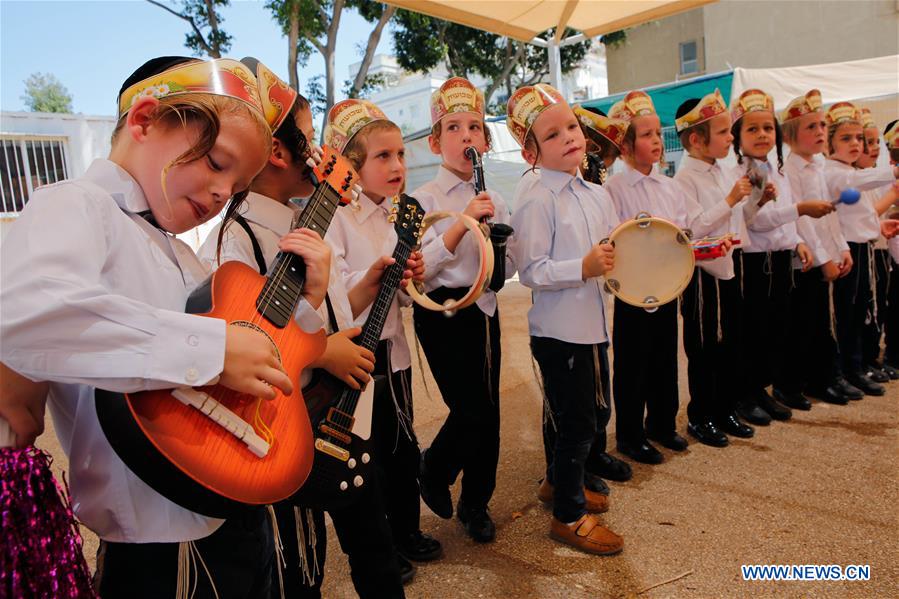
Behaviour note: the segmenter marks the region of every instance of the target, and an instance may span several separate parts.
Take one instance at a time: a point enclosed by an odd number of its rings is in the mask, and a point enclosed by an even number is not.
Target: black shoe
[[[420,562],[432,561],[442,557],[443,551],[441,543],[429,535],[425,534],[420,530],[410,534],[404,539],[397,542],[397,552],[409,560]]]
[[[813,387],[807,389],[805,394],[813,398],[829,403],[839,405],[846,405],[849,401],[849,397],[843,394],[839,388],[834,383],[834,385],[821,389],[817,389]]]
[[[742,401],[737,408],[737,413],[739,417],[754,425],[763,426],[768,426],[771,422],[771,417],[754,402],[752,401]]]
[[[761,391],[756,397],[759,407],[763,409],[772,419],[782,421],[789,420],[792,416],[791,410],[776,401],[765,391]]]
[[[402,584],[405,585],[412,581],[417,571],[417,567],[401,555],[397,555],[401,580]]]
[[[687,440],[676,432],[674,431],[663,435],[648,435],[649,438],[657,442],[663,446],[671,450],[680,452],[686,450],[688,446]]]
[[[452,499],[448,485],[442,484],[434,479],[427,469],[425,457],[427,451],[422,451],[421,455],[419,476],[420,490],[420,494],[425,503],[431,510],[435,514],[442,518],[447,519],[452,518],[453,510]]]
[[[881,369],[891,380],[899,380],[899,370],[885,363]]]
[[[624,482],[630,480],[632,476],[632,470],[629,464],[603,451],[599,456],[597,460],[589,465],[590,472],[602,478],[619,482]]]
[[[729,435],[741,438],[752,438],[754,435],[754,429],[739,420],[735,413],[731,413],[724,417],[719,419],[716,424],[718,429]]]
[[[794,392],[782,391],[778,389],[773,389],[773,395],[774,399],[787,406],[790,408],[794,409],[807,411],[811,409],[812,405],[807,398],[803,396],[801,392]]]
[[[888,374],[884,372],[878,367],[874,365],[870,365],[865,368],[866,375],[872,380],[877,383],[886,383],[890,381],[890,378]]]
[[[610,489],[602,478],[598,475],[588,472],[584,472],[584,486],[587,490],[605,495],[610,495]]]
[[[473,540],[479,543],[486,543],[494,541],[496,533],[495,525],[489,514],[488,510],[484,507],[476,508],[468,508],[460,505],[457,511],[457,517],[464,526],[467,533]]]
[[[646,441],[636,445],[631,445],[626,443],[618,442],[617,447],[618,451],[624,455],[638,462],[655,465],[663,462],[664,457],[659,451]]]
[[[863,400],[864,394],[862,390],[849,383],[844,377],[840,377],[836,380],[835,387],[849,400]]]
[[[861,372],[848,375],[847,378],[848,382],[861,390],[864,394],[872,396],[883,396],[885,393],[885,388]]]
[[[695,423],[688,423],[687,432],[702,443],[714,447],[726,447],[729,442],[725,433],[721,431],[710,421]]]

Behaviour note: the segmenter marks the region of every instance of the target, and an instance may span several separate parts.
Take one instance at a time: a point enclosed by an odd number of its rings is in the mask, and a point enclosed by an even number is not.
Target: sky
[[[24,80],[34,72],[54,74],[68,90],[73,99],[73,112],[94,115],[115,115],[117,94],[122,82],[147,59],[164,55],[191,55],[184,43],[188,23],[142,0],[86,1],[82,0],[28,1],[0,0],[0,109],[7,111],[27,110],[21,97],[24,93]],[[261,0],[232,0],[231,6],[221,9],[222,28],[232,36],[232,47],[227,56],[238,59],[252,54],[287,81],[287,40]],[[341,18],[336,55],[336,84],[338,99],[350,65],[360,60],[372,25],[365,22],[355,11],[345,10]],[[324,63],[319,53],[314,51],[306,66],[299,69],[300,86],[305,92],[305,82],[315,75],[324,74]],[[377,53],[390,53],[392,46],[389,30],[384,30]],[[181,2],[169,3],[176,8]]]

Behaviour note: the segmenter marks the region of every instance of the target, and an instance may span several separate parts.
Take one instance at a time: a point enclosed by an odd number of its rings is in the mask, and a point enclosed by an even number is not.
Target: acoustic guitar
[[[185,312],[224,320],[231,326],[247,327],[263,333],[270,340],[293,383],[294,392],[288,397],[279,391],[273,401],[238,393],[219,384],[195,388],[189,387],[124,394],[96,390],[96,407],[101,427],[117,454],[136,475],[165,497],[194,512],[213,517],[229,517],[249,505],[270,504],[292,496],[302,485],[313,467],[313,435],[299,383],[300,372],[324,351],[326,340],[324,330],[312,335],[303,331],[292,318],[303,291],[306,269],[301,257],[281,251],[265,277],[253,268],[237,261],[227,262],[189,296]],[[325,146],[321,162],[310,172],[316,189],[295,224],[324,235],[339,205],[348,203],[357,175],[347,160]]]

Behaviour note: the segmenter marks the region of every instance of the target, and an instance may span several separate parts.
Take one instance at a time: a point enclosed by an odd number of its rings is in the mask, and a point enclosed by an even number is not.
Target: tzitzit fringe
[[[216,599],[219,597],[214,581],[194,541],[188,541],[179,543],[178,558],[178,567],[175,599],[191,599],[195,595],[198,582],[198,576],[193,576],[192,573],[197,571],[197,560],[205,572],[208,579],[214,595]]]
[[[283,571],[287,566],[283,551],[283,545],[279,530],[276,514],[272,505],[267,505],[266,507],[272,526],[275,548],[275,568],[277,569],[280,592],[281,599],[285,599]]]
[[[485,313],[481,312],[484,318],[485,326],[485,355],[484,372],[483,372],[488,392],[488,396],[491,402],[495,404],[495,400],[493,396],[494,389],[492,383],[492,349],[491,342],[490,319]]]
[[[294,516],[300,569],[305,586],[313,587],[315,581],[315,577],[320,571],[316,548],[317,542],[317,537],[312,509],[294,506]],[[311,550],[311,563],[309,553]],[[306,529],[309,531],[307,536]]]
[[[392,402],[393,401],[399,425],[409,440],[416,441],[411,424],[411,417],[407,411],[398,402],[399,397],[394,388],[392,373],[393,375],[391,352],[392,354],[392,341],[386,340],[387,347],[385,352],[387,356],[387,380]],[[401,387],[401,393],[404,406],[411,406],[411,388],[409,390],[404,378],[404,383]],[[396,435],[394,450],[395,451],[398,445],[399,437],[399,430]]]
[[[593,344],[592,348],[594,367],[595,399],[598,405],[604,408],[608,408],[609,406],[604,396],[601,373],[602,373],[599,355],[599,348],[598,344]]]
[[[532,353],[531,360],[532,370],[543,400],[543,422],[544,426],[549,423],[553,430],[557,430],[549,401],[545,391],[544,382],[539,370],[538,365]]]

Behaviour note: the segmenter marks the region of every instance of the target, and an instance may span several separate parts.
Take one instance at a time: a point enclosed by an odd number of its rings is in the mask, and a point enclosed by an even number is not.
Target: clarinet
[[[506,279],[505,264],[507,240],[514,233],[514,229],[508,224],[489,222],[485,215],[480,221],[489,226],[490,234],[490,240],[494,250],[494,266],[488,288],[495,292],[499,292],[503,288]],[[486,183],[484,175],[483,165],[481,157],[475,148],[469,146],[465,151],[466,156],[472,161],[474,184],[477,194],[486,191]]]

